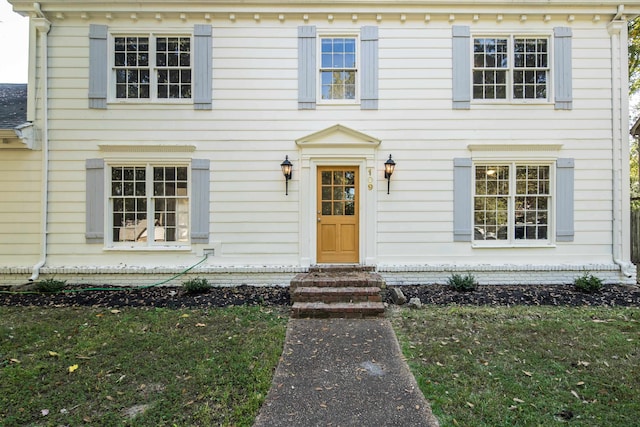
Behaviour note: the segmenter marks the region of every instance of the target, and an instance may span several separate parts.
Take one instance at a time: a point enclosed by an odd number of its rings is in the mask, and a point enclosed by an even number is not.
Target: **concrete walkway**
[[[398,342],[388,319],[290,319],[282,357],[275,374],[271,388],[253,427],[333,426],[373,426],[434,427],[438,424],[407,366],[400,351]]]

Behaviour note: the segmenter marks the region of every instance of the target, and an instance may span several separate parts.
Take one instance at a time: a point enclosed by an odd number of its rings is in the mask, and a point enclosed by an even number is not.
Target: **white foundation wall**
[[[278,286],[287,287],[296,274],[308,272],[307,268],[288,266],[257,267],[253,266],[237,267],[201,267],[184,266],[176,268],[76,267],[43,267],[40,280],[51,278],[64,281],[69,285],[77,287],[90,286],[119,286],[124,287],[153,286],[179,287],[187,280],[195,278],[205,278],[213,286]],[[389,286],[446,284],[453,274],[465,275],[471,274],[479,285],[572,285],[576,279],[588,273],[602,280],[603,284],[619,284],[636,285],[636,276],[629,277],[621,273],[619,267],[611,264],[601,265],[584,265],[572,266],[562,265],[514,265],[456,266],[446,265],[380,266],[377,271]],[[31,271],[25,268],[0,269],[0,289],[30,283],[27,279]]]

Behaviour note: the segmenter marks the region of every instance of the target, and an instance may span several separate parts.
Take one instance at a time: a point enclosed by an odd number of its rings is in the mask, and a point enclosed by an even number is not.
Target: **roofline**
[[[640,14],[640,0],[633,0],[628,2],[609,0],[461,0],[453,3],[449,0],[273,0],[251,0],[241,1],[219,0],[201,0],[197,1],[179,0],[113,0],[106,2],[99,0],[42,0],[36,4],[31,0],[8,0],[13,6],[14,11],[23,15],[35,13],[38,6],[46,13],[60,13],[76,11],[83,12],[138,12],[150,10],[161,12],[165,10],[175,11],[175,6],[180,5],[180,13],[198,12],[213,13],[223,11],[231,12],[250,9],[257,11],[280,9],[284,12],[291,11],[321,12],[329,9],[349,7],[352,12],[384,12],[384,8],[398,11],[407,8],[420,8],[419,13],[438,13],[467,12],[472,13],[481,9],[488,9],[492,12],[504,14],[519,14],[547,12],[551,9],[568,9],[577,14],[606,13],[616,16],[618,6],[624,5],[625,15],[634,16]]]

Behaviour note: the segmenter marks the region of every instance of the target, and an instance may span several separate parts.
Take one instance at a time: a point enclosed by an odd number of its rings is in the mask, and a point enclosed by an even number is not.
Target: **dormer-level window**
[[[113,41],[113,77],[114,97],[118,100],[131,100],[138,99],[163,100],[192,99],[192,45],[190,36],[168,36],[150,35],[138,36],[114,36]]]

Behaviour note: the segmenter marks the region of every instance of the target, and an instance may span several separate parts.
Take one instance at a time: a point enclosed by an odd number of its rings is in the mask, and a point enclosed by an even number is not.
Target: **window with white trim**
[[[356,81],[357,75],[357,41],[356,37],[321,37],[320,68],[321,99],[326,101],[337,100],[357,100],[357,95],[356,91],[357,85]]]
[[[124,36],[116,35],[113,39],[112,75],[114,94],[114,98],[118,100],[136,100],[141,99],[158,100],[192,99],[192,44],[190,36],[178,35],[128,35]]]
[[[497,163],[483,163],[474,165],[473,223],[474,231],[473,241],[496,241],[504,243],[516,243],[549,241],[550,235],[552,169],[550,164],[510,163]]]
[[[472,85],[473,99],[482,100],[549,100],[548,78],[550,73],[549,42],[548,37],[530,37],[510,36],[508,37],[474,37],[473,42],[473,56]]]
[[[187,165],[160,164],[141,164],[113,165],[109,166],[109,215],[111,226],[111,234],[110,239],[114,246],[133,246],[137,247],[156,246],[173,246],[189,244],[189,169]]]

